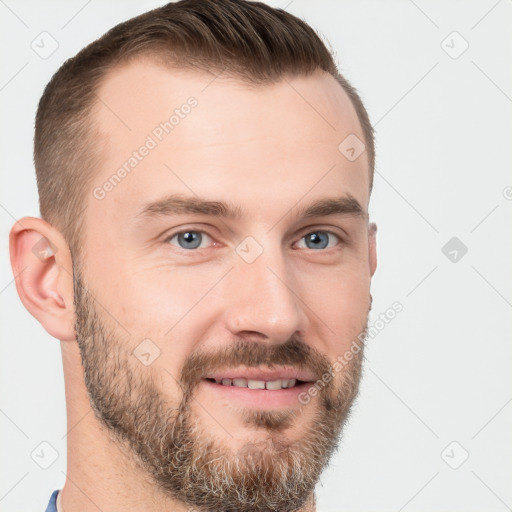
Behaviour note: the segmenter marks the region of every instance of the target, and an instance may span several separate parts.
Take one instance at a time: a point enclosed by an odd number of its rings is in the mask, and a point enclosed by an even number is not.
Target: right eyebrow
[[[155,217],[182,214],[200,214],[217,217],[227,218],[235,220],[240,219],[243,215],[243,209],[230,203],[219,201],[206,200],[198,197],[175,194],[171,194],[155,201],[146,204],[137,215],[136,217]]]

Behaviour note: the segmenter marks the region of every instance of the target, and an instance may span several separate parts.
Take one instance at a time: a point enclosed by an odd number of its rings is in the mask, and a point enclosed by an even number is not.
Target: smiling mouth
[[[229,387],[247,388],[254,390],[277,390],[293,388],[307,383],[296,378],[287,379],[277,379],[268,381],[242,378],[233,378],[235,379],[227,378],[220,379],[210,378],[205,378],[206,381]]]

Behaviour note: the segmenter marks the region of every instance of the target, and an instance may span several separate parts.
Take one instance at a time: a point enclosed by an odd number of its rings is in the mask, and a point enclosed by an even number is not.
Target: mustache
[[[254,341],[238,340],[226,346],[216,350],[200,350],[193,353],[188,357],[182,368],[180,375],[180,383],[185,394],[191,393],[193,389],[206,374],[218,370],[243,366],[250,367],[265,367],[271,369],[280,366],[292,366],[302,370],[308,370],[314,375],[316,380],[329,371],[331,364],[327,357],[300,339],[295,337],[281,344],[277,345]]]

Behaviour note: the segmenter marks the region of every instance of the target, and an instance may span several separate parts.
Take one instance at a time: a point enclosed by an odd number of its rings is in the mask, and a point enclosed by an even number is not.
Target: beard
[[[195,351],[188,356],[176,381],[183,393],[179,404],[160,390],[153,368],[142,366],[122,341],[127,335],[112,322],[104,322],[96,309],[95,301],[87,291],[78,268],[73,268],[77,340],[83,365],[85,383],[95,416],[121,451],[129,457],[164,495],[185,504],[191,512],[296,512],[301,510],[309,500],[314,500],[314,488],[337,448],[342,429],[348,418],[351,406],[358,392],[363,355],[363,343],[359,343],[359,350],[337,375],[333,375],[332,364],[324,355],[297,338],[275,345],[239,340],[215,352]],[[208,371],[241,366],[258,367],[292,366],[311,371],[320,380],[331,372],[332,378],[318,393],[317,400],[285,410],[272,411],[247,409],[240,413],[244,424],[265,435],[263,439],[247,441],[237,449],[213,434],[211,425],[202,425],[193,408],[202,407],[195,397],[201,379]],[[307,419],[300,424],[300,437],[292,440],[284,432],[303,416]],[[368,321],[368,315],[361,333],[366,336]]]

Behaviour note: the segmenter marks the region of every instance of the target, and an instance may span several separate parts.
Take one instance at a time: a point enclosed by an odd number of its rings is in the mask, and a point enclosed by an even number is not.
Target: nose
[[[225,304],[224,315],[227,329],[237,338],[258,338],[274,344],[282,344],[294,336],[304,337],[308,319],[304,309],[304,304],[300,297],[300,282],[286,263],[281,250],[277,250],[272,254],[267,250],[252,263],[248,263],[236,255],[233,269],[230,273],[226,293],[227,300]]]

